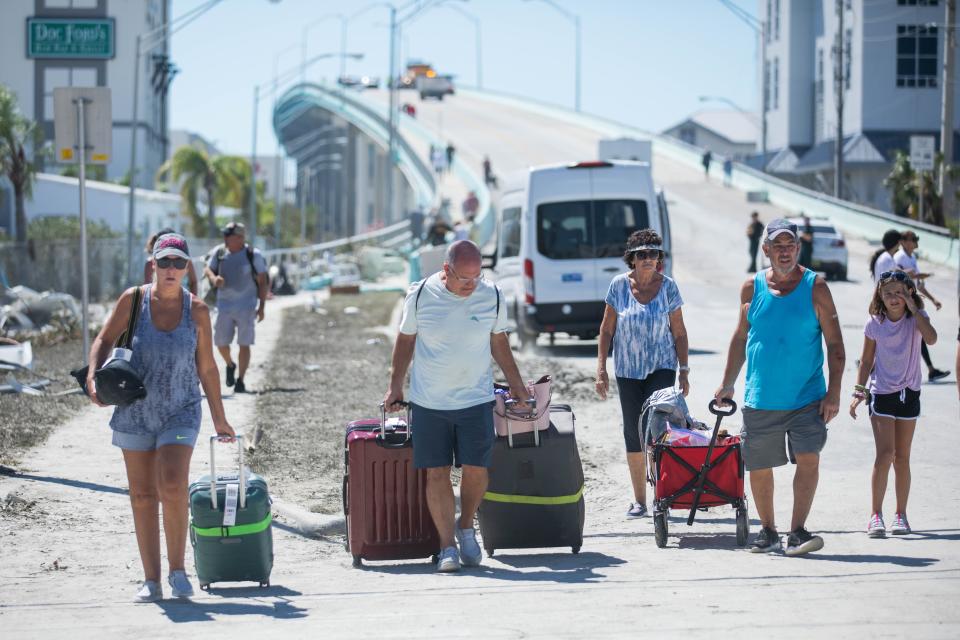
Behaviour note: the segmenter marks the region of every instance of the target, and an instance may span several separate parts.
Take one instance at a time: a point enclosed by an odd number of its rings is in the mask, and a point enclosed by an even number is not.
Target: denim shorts
[[[815,453],[819,454],[825,445],[827,437],[826,425],[819,413],[819,399],[803,407],[793,410],[763,410],[747,407],[743,407],[742,453],[746,469],[750,471],[770,468],[784,465],[788,462],[795,463],[795,454]]]
[[[411,403],[414,464],[419,469],[451,466],[451,464],[484,467],[490,466],[495,435],[493,420],[493,401],[457,410],[437,410],[427,408]]]
[[[178,445],[194,447],[198,437],[199,429],[194,427],[173,427],[158,432],[142,433],[129,433],[113,430],[112,444],[124,450],[143,451],[153,451],[167,445]]]

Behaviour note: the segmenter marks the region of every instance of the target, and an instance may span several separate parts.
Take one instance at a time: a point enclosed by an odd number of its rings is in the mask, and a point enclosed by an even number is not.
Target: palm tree
[[[203,235],[204,220],[198,209],[198,197],[201,191],[206,195],[207,207],[207,217],[206,224],[208,237],[215,238],[219,236],[215,215],[215,204],[222,198],[226,199],[240,188],[233,173],[227,170],[221,156],[211,157],[202,149],[191,146],[183,146],[178,148],[172,157],[159,168],[156,181],[163,183],[170,181],[180,184],[180,192],[184,208],[191,217],[196,235]]]
[[[15,198],[16,242],[26,242],[27,226],[24,202],[25,197],[31,196],[35,176],[37,169],[32,160],[27,157],[26,146],[32,144],[34,149],[40,148],[41,132],[34,122],[23,116],[19,111],[15,94],[4,85],[0,85],[0,173],[8,177],[13,186]]]

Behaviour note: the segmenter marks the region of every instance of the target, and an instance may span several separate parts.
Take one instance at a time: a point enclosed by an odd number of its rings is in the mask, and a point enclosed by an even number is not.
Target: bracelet
[[[678,372],[688,372],[690,371],[690,367],[686,365],[683,365],[678,367]]]
[[[855,384],[854,387],[855,391],[865,392],[869,391],[868,387],[859,384]]]

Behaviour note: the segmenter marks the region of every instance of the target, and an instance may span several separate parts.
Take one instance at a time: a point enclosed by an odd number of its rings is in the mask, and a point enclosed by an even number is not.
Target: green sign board
[[[32,58],[106,59],[112,59],[115,54],[115,22],[113,18],[95,19],[75,19],[27,18],[27,57]]]

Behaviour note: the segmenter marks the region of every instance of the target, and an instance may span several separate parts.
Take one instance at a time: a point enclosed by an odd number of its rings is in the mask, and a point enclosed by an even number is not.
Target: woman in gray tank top
[[[153,255],[155,267],[152,283],[141,287],[142,298],[140,313],[134,332],[130,362],[147,389],[147,397],[128,405],[116,407],[110,423],[114,444],[123,451],[137,540],[146,579],[134,598],[138,603],[162,600],[160,536],[158,506],[163,504],[163,523],[169,567],[168,581],[174,597],[187,598],[194,592],[184,570],[188,509],[189,465],[201,423],[201,398],[199,385],[203,386],[217,434],[231,441],[235,434],[225,415],[221,397],[219,375],[213,355],[211,322],[206,304],[181,286],[190,260],[185,239],[178,234],[168,234],[156,239]],[[92,373],[103,364],[113,345],[129,323],[135,288],[122,293],[112,313],[91,347],[88,384],[91,400],[100,407]]]

